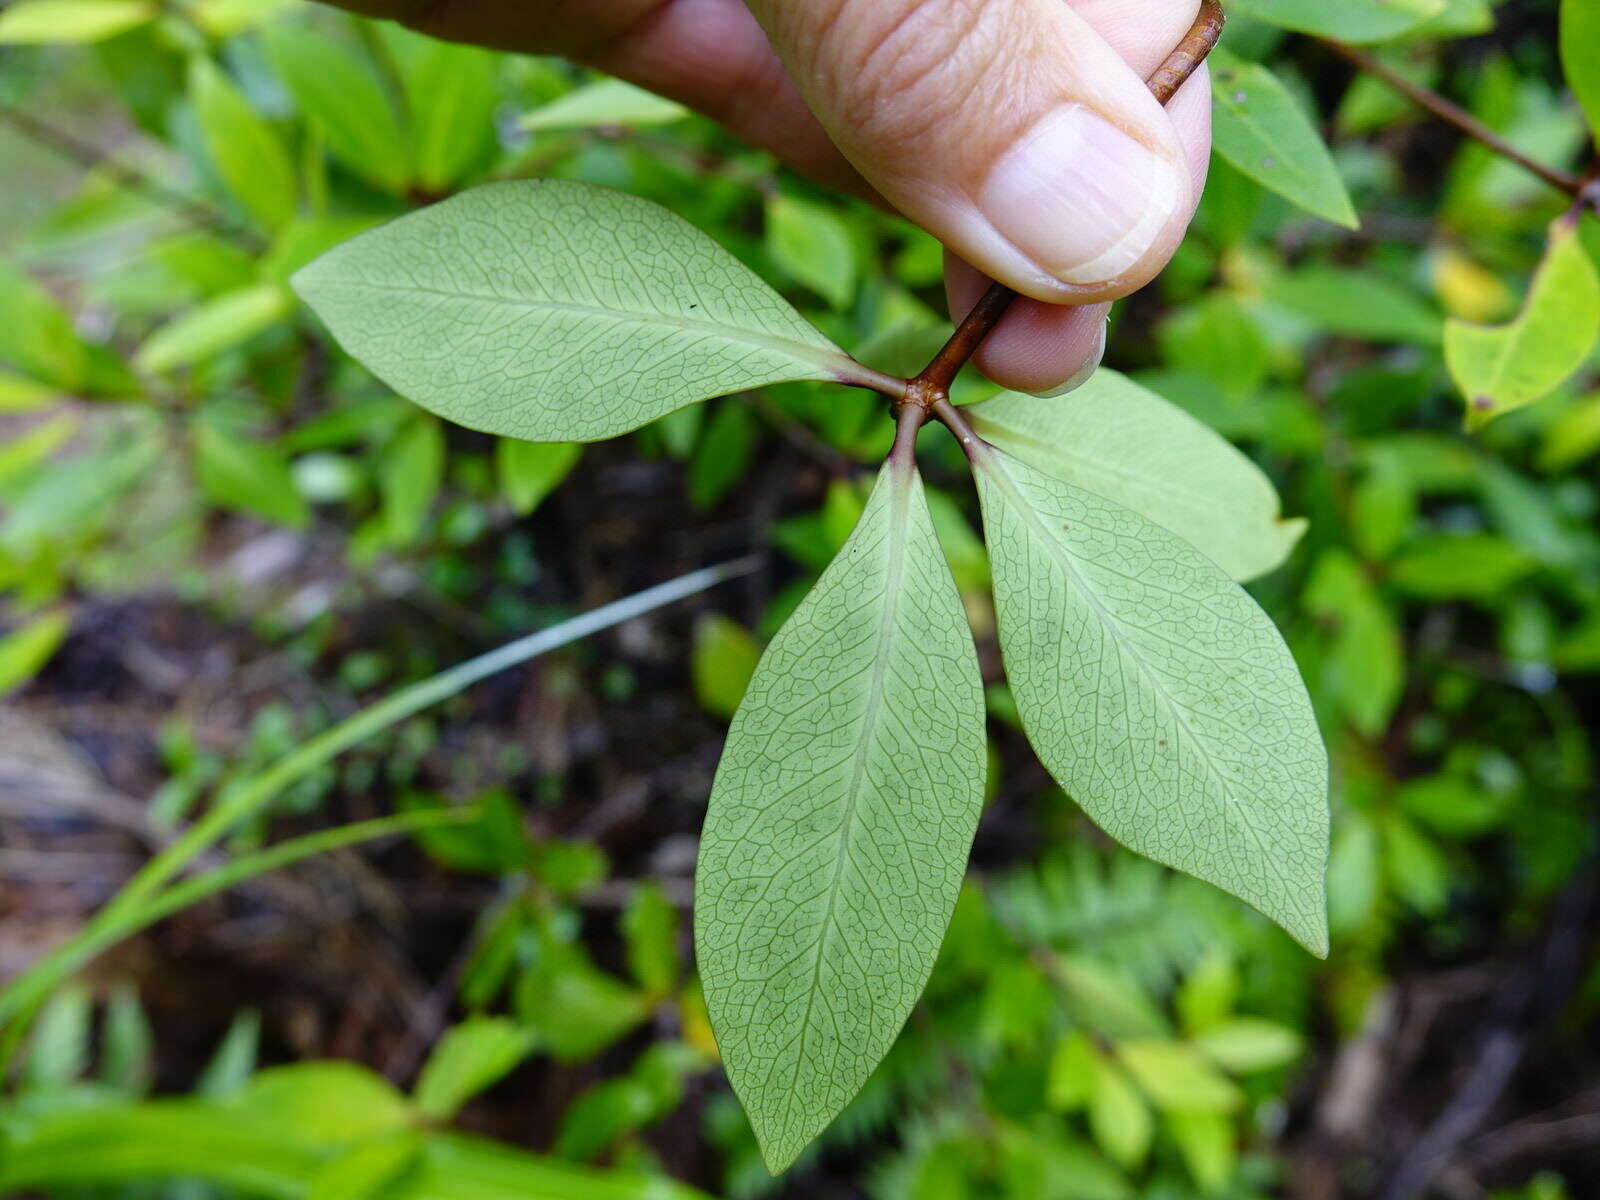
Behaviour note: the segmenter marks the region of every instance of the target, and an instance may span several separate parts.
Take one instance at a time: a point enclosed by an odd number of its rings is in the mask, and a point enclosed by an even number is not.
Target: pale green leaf
[[[1452,319],[1446,325],[1445,356],[1450,373],[1467,401],[1466,422],[1468,430],[1477,430],[1494,417],[1536,401],[1555,389],[1586,362],[1600,333],[1600,275],[1578,235],[1575,222],[1559,217],[1550,229],[1547,249],[1521,314],[1507,326],[1487,327]]]
[[[310,519],[307,503],[296,489],[288,463],[275,448],[203,419],[193,426],[196,477],[203,491],[216,503],[238,511],[254,514],[281,524],[300,527]]]
[[[417,538],[442,484],[445,470],[446,450],[443,430],[439,422],[424,414],[406,424],[386,447],[378,469],[378,483],[387,535],[391,543],[405,546]]]
[[[0,44],[90,43],[112,37],[153,19],[159,8],[153,0],[21,0],[0,12]]]
[[[407,398],[467,427],[537,441],[593,441],[620,434],[704,398],[784,380],[841,378],[851,361],[738,261],[680,218],[646,200],[585,183],[549,180],[488,184],[354,238],[295,275],[294,284],[346,349]]]
[[[1600,139],[1600,5],[1593,0],[1562,0],[1560,15],[1560,45],[1562,62],[1569,86],[1580,102],[1592,133]]]
[[[1406,32],[1443,13],[1447,7],[1446,0],[1338,0],[1337,4],[1325,0],[1229,0],[1229,11],[1290,29],[1349,42],[1372,42],[1385,40]]]
[[[500,489],[518,515],[531,514],[572,470],[581,455],[581,445],[562,442],[529,442],[511,438],[500,438],[496,444],[495,457]]]
[[[158,329],[144,342],[134,359],[135,365],[145,372],[162,373],[204,361],[234,347],[267,330],[284,318],[291,308],[288,293],[276,284],[262,283],[229,292],[189,309]]]
[[[301,0],[192,0],[187,10],[197,24],[207,32],[220,39],[227,38],[259,25],[291,8],[299,7]]]
[[[225,184],[245,208],[264,226],[275,230],[295,216],[296,188],[294,169],[285,146],[274,128],[256,112],[249,102],[211,61],[197,57],[190,65],[189,90],[208,152]]]
[[[270,62],[303,113],[325,136],[328,148],[343,164],[381,189],[402,193],[411,177],[412,147],[371,59],[352,44],[345,44],[306,26],[279,23],[268,26],[264,34]]]
[[[683,106],[621,80],[605,79],[584,85],[523,116],[520,123],[526,130],[544,130],[614,126],[629,127],[669,123],[687,116],[690,111]]]
[[[855,254],[849,231],[839,214],[828,207],[779,193],[769,198],[766,205],[766,246],[773,260],[783,271],[821,296],[835,309],[847,309],[854,296],[857,272]]]
[[[1184,538],[1237,580],[1251,579],[1279,567],[1302,535],[1306,521],[1283,519],[1277,492],[1262,471],[1242,453],[1181,409],[1116,372],[1103,368],[1081,387],[1064,396],[1047,400],[1009,391],[964,411],[979,435],[1043,473],[1123,505]]]
[[[32,679],[48,662],[64,639],[70,627],[70,619],[65,612],[54,612],[34,619],[0,637],[0,696]]]
[[[1330,153],[1307,114],[1280,81],[1263,65],[1243,61],[1220,49],[1212,53],[1213,133],[1215,151],[1241,172],[1305,210],[1349,229],[1359,228],[1359,220]]]
[[[1237,1086],[1216,1070],[1195,1049],[1181,1042],[1161,1039],[1137,1039],[1119,1044],[1117,1050],[1121,1063],[1155,1105],[1166,1111],[1193,1111],[1232,1112],[1242,1104],[1243,1097]]]
[[[1194,1039],[1194,1046],[1207,1058],[1229,1072],[1243,1074],[1275,1069],[1292,1063],[1302,1052],[1303,1044],[1301,1036],[1293,1029],[1265,1019],[1252,1017],[1236,1017],[1206,1030]]]
[[[720,614],[707,614],[696,623],[692,659],[692,674],[697,696],[706,711],[729,719],[737,709],[754,674],[761,655],[761,646],[743,626]]]
[[[1103,829],[1136,851],[1209,881],[1258,907],[1315,954],[1327,953],[1324,880],[1328,844],[1327,759],[1304,687],[1281,635],[1248,595],[1185,541],[1124,508],[1044,475],[999,451],[980,445],[975,461],[994,578],[1002,651],[1023,724],[1040,758],[1065,790]]]
[[[496,144],[495,112],[501,57],[487,50],[426,37],[391,22],[381,25],[383,37],[399,72],[410,123],[417,183],[430,192],[443,192],[488,159]]]
[[[31,378],[66,391],[76,390],[85,380],[89,365],[89,351],[74,330],[70,316],[34,278],[0,257],[0,360],[8,361]]]
[[[696,877],[696,941],[707,1006],[730,1080],[749,1115],[770,1170],[783,1170],[853,1097],[889,1048],[922,990],[952,913],[981,805],[986,756],[981,686],[976,655],[956,588],[945,565],[913,464],[897,457],[885,467],[856,531],[764,655],[731,731],[712,792]]]
[[[509,1018],[478,1016],[472,1017],[450,1029],[433,1050],[423,1068],[416,1087],[415,1102],[421,1111],[440,1121],[449,1121],[465,1102],[506,1075],[534,1049],[535,1039],[532,1032]]]

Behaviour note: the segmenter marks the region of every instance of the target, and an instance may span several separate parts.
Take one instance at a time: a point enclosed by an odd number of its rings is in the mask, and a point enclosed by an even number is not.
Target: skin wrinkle
[[[1147,279],[1176,242],[1182,219],[1175,218],[1143,266],[1099,288],[1067,288],[1028,267],[1020,254],[971,223],[973,181],[982,178],[988,155],[1057,100],[1064,80],[1107,117],[1147,140],[1150,129],[1171,126],[1117,81],[1116,55],[1141,78],[1163,59],[1193,19],[1199,0],[945,0],[945,8],[930,0],[762,0],[754,5],[779,46],[801,46],[785,56],[814,64],[798,88],[741,0],[336,0],[371,15],[396,17],[436,35],[521,51],[567,54],[700,110],[822,183],[890,208],[848,159],[853,159],[916,220],[949,244],[987,255],[985,265],[1049,302],[1021,302],[1002,324],[976,364],[1006,387],[1046,392],[1076,372],[1095,347],[1097,316],[1058,306],[1126,294]],[[887,73],[912,79],[905,87],[877,95],[887,114],[872,114],[872,92],[846,64],[876,63]],[[1191,154],[1206,141],[1199,105],[1175,103],[1172,120]],[[837,133],[857,118],[881,124],[853,134],[846,159],[801,98],[804,90]],[[826,62],[804,48],[807,30],[826,30]],[[1069,41],[1055,56],[1038,53],[1042,37]],[[919,74],[943,85],[943,91],[921,85]],[[889,131],[874,142],[864,136],[878,127]],[[926,47],[953,44],[943,57]]]

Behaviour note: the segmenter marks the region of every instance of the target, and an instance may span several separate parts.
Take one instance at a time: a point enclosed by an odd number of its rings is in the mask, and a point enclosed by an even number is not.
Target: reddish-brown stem
[[[943,413],[956,411],[947,403],[950,385],[1017,297],[1017,293],[1002,283],[993,283],[959,325],[950,339],[921,373],[907,382],[898,410],[916,409],[939,416],[948,426],[951,422]],[[1196,71],[1217,44],[1226,18],[1218,0],[1203,0],[1196,21],[1179,45],[1147,81],[1151,91],[1163,106]]]
[[[1407,78],[1367,51],[1330,39],[1323,39],[1325,45],[1360,70],[1375,77],[1433,115],[1507,160],[1521,167],[1554,188],[1578,199],[1583,192],[1583,180],[1578,176],[1535,160],[1507,141],[1477,117],[1434,91]]]

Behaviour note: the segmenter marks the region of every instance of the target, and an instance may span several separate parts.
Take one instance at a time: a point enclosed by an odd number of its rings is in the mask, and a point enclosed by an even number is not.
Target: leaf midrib
[[[326,286],[363,289],[384,293],[405,292],[537,310],[564,312],[621,323],[654,324],[676,329],[719,335],[729,340],[780,351],[828,370],[830,377],[838,377],[837,365],[846,360],[842,352],[770,334],[763,334],[740,327],[647,310],[621,309],[553,300],[511,297],[406,284],[374,283],[363,280],[341,278],[327,281]]]
[[[799,1059],[803,1061],[825,952],[835,926],[835,913],[844,868],[849,859],[852,831],[866,775],[867,758],[883,706],[884,682],[888,671],[889,648],[894,638],[904,564],[905,536],[912,487],[910,477],[902,481],[892,465],[885,482],[891,489],[888,500],[889,527],[884,540],[888,558],[885,585],[885,600],[861,733],[854,758],[838,850],[828,889],[828,904],[818,940],[805,1013],[801,1024]],[[785,1110],[786,1124],[796,1089],[789,1089]]]
[[[1101,619],[1102,624],[1127,654],[1172,714],[1175,722],[1189,738],[1208,770],[1222,786],[1223,797],[1238,804],[1229,780],[1216,763],[1200,734],[1190,725],[1184,708],[1174,700],[1135,643],[1123,634],[1121,621],[1107,608],[1088,584],[1072,559],[1070,551],[1039,520],[1036,510],[1026,500],[1002,464],[987,455],[982,466],[1039,539],[1068,579],[1089,602]]]

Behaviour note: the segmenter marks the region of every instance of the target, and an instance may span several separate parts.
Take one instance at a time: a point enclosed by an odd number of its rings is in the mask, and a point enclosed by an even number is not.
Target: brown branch
[[[949,389],[959,371],[967,363],[1016,298],[1018,293],[1001,283],[994,283],[961,322],[950,339],[918,377],[908,381],[898,407],[916,406],[950,424],[940,408],[955,412],[947,403]],[[1196,21],[1174,51],[1147,81],[1150,91],[1164,106],[1206,59],[1219,40],[1226,17],[1218,0],[1202,0]]]
[[[255,251],[266,250],[266,243],[254,233],[236,223],[219,210],[193,197],[170,188],[141,171],[109,155],[76,136],[13,106],[0,106],[0,119],[28,138],[55,151],[86,169],[104,171],[119,183],[180,214],[190,222],[232,239]]]
[[[1481,120],[1463,108],[1428,88],[1409,79],[1367,51],[1330,39],[1319,39],[1335,53],[1361,70],[1375,77],[1433,115],[1490,150],[1534,175],[1552,187],[1578,199],[1582,197],[1584,182],[1579,176],[1550,166],[1532,158],[1507,141]]]

